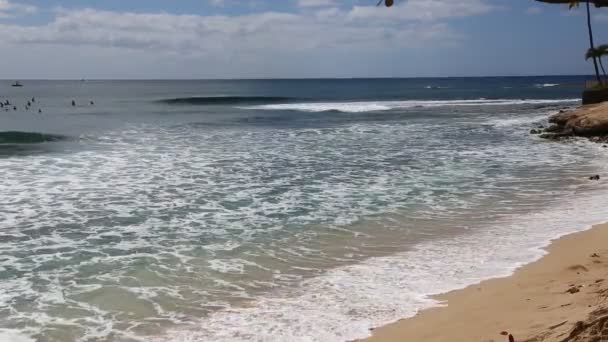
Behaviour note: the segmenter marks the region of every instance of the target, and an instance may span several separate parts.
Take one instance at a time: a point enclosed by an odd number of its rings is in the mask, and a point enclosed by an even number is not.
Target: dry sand
[[[500,333],[507,332],[514,335],[515,341],[608,341],[608,223],[587,231],[566,236],[553,242],[547,249],[549,253],[542,259],[519,269],[510,277],[485,281],[477,285],[438,296],[447,306],[422,311],[415,317],[376,329],[367,341],[378,342],[394,341],[413,342],[432,342],[436,341],[465,342],[508,341],[508,337]]]

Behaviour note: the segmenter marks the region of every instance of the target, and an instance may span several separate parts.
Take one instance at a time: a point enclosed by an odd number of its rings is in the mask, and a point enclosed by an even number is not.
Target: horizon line
[[[46,78],[1,78],[0,82],[7,81],[7,82],[24,81],[264,81],[299,80],[393,80],[416,79],[459,79],[468,78],[472,79],[477,78],[520,78],[543,77],[595,77],[591,74],[548,74],[546,75],[521,75],[467,76],[430,76],[378,77],[296,77],[276,78],[272,77],[266,78]]]

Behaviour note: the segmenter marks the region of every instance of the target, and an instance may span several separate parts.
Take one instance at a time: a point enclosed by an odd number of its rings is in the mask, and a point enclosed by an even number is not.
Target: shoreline
[[[604,313],[604,306],[598,298],[599,293],[608,303],[608,280],[604,283],[603,276],[608,274],[608,266],[603,266],[603,255],[608,255],[608,223],[601,223],[550,240],[543,249],[545,255],[534,261],[520,266],[507,276],[490,278],[470,286],[431,296],[439,304],[435,307],[421,310],[415,315],[371,330],[373,335],[363,340],[372,342],[395,341],[507,341],[506,332],[515,335],[515,341],[578,341],[577,337],[567,338],[576,326],[580,334],[589,334],[586,324],[593,321],[599,315],[608,319],[608,305]],[[555,125],[543,130],[550,133],[541,134],[541,138],[558,139],[577,136],[589,137],[592,142],[607,143],[602,136],[608,126],[608,103],[582,106],[553,115],[548,120]],[[608,341],[608,325],[601,340]],[[582,341],[586,341],[593,336],[587,335]],[[543,133],[533,129],[532,134]],[[599,180],[599,176],[594,177],[589,180]],[[600,134],[591,137],[587,133]],[[587,288],[596,290],[588,293]]]
[[[510,276],[485,280],[480,283],[432,297],[442,305],[421,311],[417,315],[374,329],[371,337],[363,340],[369,342],[414,341],[436,342],[445,341],[499,342],[509,340],[502,333],[507,332],[514,335],[516,341],[588,341],[594,327],[590,325],[600,317],[608,319],[608,278],[608,254],[608,223],[602,223],[583,231],[566,235],[554,240],[545,249],[548,253],[538,260],[520,267]],[[571,339],[566,339],[576,328],[581,331]],[[602,341],[608,340],[608,335],[604,335]],[[604,333],[608,334],[608,325]]]

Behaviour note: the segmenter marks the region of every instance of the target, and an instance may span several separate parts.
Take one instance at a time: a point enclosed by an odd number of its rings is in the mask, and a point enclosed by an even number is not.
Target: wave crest
[[[549,105],[561,103],[575,103],[579,101],[578,99],[498,99],[494,100],[484,99],[479,99],[475,100],[417,100],[395,101],[346,102],[322,103],[297,103],[269,104],[246,107],[242,109],[275,110],[285,110],[309,112],[328,112],[333,111],[351,113],[381,111],[397,109],[422,108],[472,106],[497,106],[520,105]]]
[[[270,96],[217,96],[215,97],[189,97],[165,99],[159,101],[159,102],[172,105],[218,105],[241,104],[271,103],[285,102],[295,100],[295,98]]]

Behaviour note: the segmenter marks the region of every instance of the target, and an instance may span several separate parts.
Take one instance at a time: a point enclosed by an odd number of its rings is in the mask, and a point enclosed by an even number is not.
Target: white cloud
[[[441,9],[440,13],[431,13],[432,7],[428,7],[422,18],[399,14],[402,20],[398,23],[385,23],[374,25],[362,25],[356,21],[367,17],[361,15],[361,7],[350,12],[343,12],[336,9],[329,9],[310,14],[301,14],[270,12],[237,16],[217,16],[177,15],[165,13],[133,13],[102,11],[93,9],[75,10],[59,10],[53,22],[40,26],[0,25],[0,39],[19,44],[56,44],[78,46],[82,45],[147,50],[159,53],[169,52],[199,54],[218,53],[225,51],[259,51],[263,49],[280,50],[296,50],[315,49],[323,47],[336,48],[358,45],[365,46],[382,44],[416,46],[430,40],[452,39],[457,35],[446,25],[439,23],[421,23],[420,19],[426,21],[454,16],[472,15],[479,12],[469,10],[465,13],[458,4],[451,12]],[[370,9],[364,13],[372,13]]]
[[[338,4],[336,0],[298,0],[298,6],[301,7],[327,7],[339,5]]]
[[[354,19],[364,19],[369,20],[373,19],[388,20],[406,20],[431,21],[459,17],[465,17],[483,14],[502,8],[501,7],[490,4],[483,0],[462,0],[458,1],[450,0],[410,0],[405,2],[401,2],[390,8],[371,6],[355,6],[351,11],[349,16]]]
[[[528,8],[527,8],[525,12],[525,14],[530,15],[537,15],[542,13],[542,9],[540,7],[536,6],[532,6]]]
[[[216,77],[231,75],[263,77],[267,76],[304,75],[322,70],[326,74],[338,74],[342,71],[366,75],[374,70],[369,61],[426,47],[438,49],[459,44],[464,38],[446,20],[452,18],[479,15],[496,9],[481,0],[410,0],[391,9],[373,6],[342,9],[335,7],[315,6],[299,13],[267,12],[231,16],[219,15],[181,15],[166,13],[140,13],[107,11],[95,9],[57,9],[48,23],[32,25],[0,23],[0,39],[5,59],[12,58],[13,62],[0,67],[0,73],[13,74],[21,56],[28,55],[28,65],[46,65],[44,56],[60,54],[64,56],[53,62],[54,67],[47,69],[59,73],[73,72],[83,76],[86,66],[105,75],[124,70],[131,71],[130,78],[139,75],[144,65],[151,67],[158,77],[167,73],[176,75],[181,69],[189,78],[194,75]],[[63,57],[65,67],[60,69]],[[0,4],[6,4],[6,0],[0,0]]]
[[[12,2],[8,0],[0,0],[0,18],[7,17],[13,17],[21,15],[33,13],[37,11],[37,7],[30,5],[23,4]]]
[[[608,15],[603,13],[601,13],[593,15],[593,20],[599,22],[604,22],[602,23],[608,22]]]

